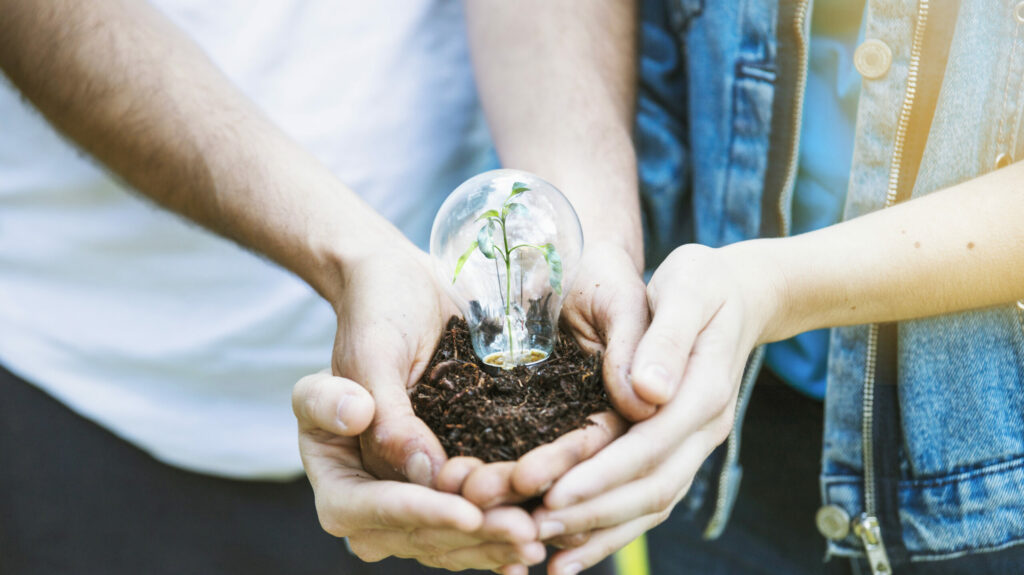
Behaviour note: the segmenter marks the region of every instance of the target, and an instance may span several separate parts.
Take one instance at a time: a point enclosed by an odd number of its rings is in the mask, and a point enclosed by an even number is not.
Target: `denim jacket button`
[[[1000,169],[1006,167],[1012,163],[1012,158],[1008,153],[1002,152],[997,155],[994,162],[994,169]]]
[[[1014,14],[1015,18],[1018,23],[1024,23],[1024,2],[1020,2],[1016,4],[1014,10]]]
[[[823,536],[831,540],[840,540],[844,538],[849,534],[851,519],[848,513],[842,508],[836,505],[827,505],[820,508],[817,512],[815,518],[817,529]]]
[[[854,55],[854,65],[858,72],[866,79],[876,79],[885,75],[889,70],[892,60],[892,53],[890,47],[883,41],[876,39],[869,39],[856,48]]]

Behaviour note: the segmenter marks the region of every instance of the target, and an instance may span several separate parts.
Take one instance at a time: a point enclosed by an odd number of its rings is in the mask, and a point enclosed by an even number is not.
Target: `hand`
[[[347,536],[352,551],[364,561],[377,561],[391,555],[416,559],[427,565],[454,570],[503,568],[509,574],[544,560],[544,546],[536,542],[536,532],[529,516],[523,510],[507,508],[483,512],[463,498],[411,483],[375,479],[362,467],[362,456],[357,435],[367,428],[374,416],[374,402],[367,391],[351,380],[320,373],[302,378],[293,390],[293,409],[298,420],[300,453],[316,496],[317,512],[324,529],[335,536]]]
[[[339,324],[334,351],[333,370],[336,375],[361,384],[372,396],[377,409],[367,431],[359,436],[361,465],[376,478],[409,481],[428,487],[447,458],[435,434],[413,412],[408,393],[428,364],[447,319],[457,311],[435,282],[426,254],[400,243],[351,261],[344,271],[343,286],[335,303]],[[412,486],[384,481],[375,484],[390,486],[370,491],[366,496],[367,504],[387,506],[397,485],[403,485],[410,498],[405,501],[407,513],[395,517],[381,529],[371,516],[360,515],[349,505],[320,510],[321,521],[343,521],[353,549],[364,559],[375,560],[391,555],[415,558],[425,564],[455,569],[500,567],[507,564],[539,562],[544,557],[543,545],[526,543],[535,539],[535,529],[528,515],[520,509],[498,508],[483,513],[481,525],[468,531],[448,526],[439,530],[437,524],[423,524],[418,514],[436,511],[434,492],[426,489],[409,492]]]
[[[654,274],[647,292],[653,319],[636,350],[632,381],[637,396],[662,406],[653,417],[639,423],[605,449],[566,473],[545,496],[544,505],[534,513],[541,539],[583,533],[590,535],[581,546],[559,552],[549,563],[551,574],[573,573],[594,564],[665,519],[687,490],[698,468],[714,448],[727,438],[732,426],[740,379],[751,350],[759,342],[775,311],[777,291],[767,262],[741,259],[742,249],[712,249],[693,244],[676,249]]]
[[[635,419],[649,416],[655,407],[636,396],[628,380],[629,367],[633,353],[646,327],[648,318],[645,287],[634,262],[622,247],[598,243],[588,247],[581,260],[577,277],[563,307],[562,319],[584,348],[593,353],[604,352],[603,375],[606,389],[619,412]],[[615,411],[592,415],[593,425],[565,434],[553,442],[534,449],[516,461],[485,464],[478,459],[466,457],[453,458],[437,476],[437,487],[446,492],[459,493],[485,510],[498,504],[515,503],[543,494],[562,474],[600,450],[625,431],[626,423]]]
[[[458,312],[436,284],[426,254],[409,245],[383,249],[353,261],[346,267],[338,301],[333,302],[337,311],[338,325],[332,364],[334,374],[357,382],[370,392],[376,405],[376,415],[368,431],[361,436],[363,462],[369,472],[382,479],[408,480],[429,487],[436,473],[448,458],[435,435],[413,412],[408,391],[422,374],[432,355],[448,318]]]

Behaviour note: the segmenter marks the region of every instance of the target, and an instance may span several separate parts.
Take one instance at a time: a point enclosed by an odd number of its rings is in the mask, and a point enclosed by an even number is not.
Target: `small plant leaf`
[[[526,206],[517,202],[512,202],[502,207],[501,218],[507,218],[511,214],[517,213],[524,217],[529,217],[529,212]]]
[[[478,216],[475,221],[478,221],[486,219],[495,218],[499,218],[500,216],[499,212],[495,209],[491,209],[486,211]]]
[[[561,257],[552,243],[542,245],[544,257],[549,267],[549,283],[558,295],[562,295],[562,281],[563,273]]]
[[[524,192],[531,190],[525,183],[519,182],[515,182],[512,187],[512,190],[509,196],[509,199]]]
[[[479,230],[476,243],[477,244],[481,253],[488,259],[495,259],[494,248],[492,236],[492,230],[495,224],[493,220],[490,220]]]
[[[461,255],[457,261],[452,279],[452,283],[454,284],[465,263],[472,254],[478,248],[478,242],[474,241],[466,251]]]

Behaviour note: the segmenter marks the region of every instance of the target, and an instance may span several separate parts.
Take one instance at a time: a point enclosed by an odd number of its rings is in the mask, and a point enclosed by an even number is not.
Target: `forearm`
[[[473,61],[477,83],[499,155],[506,166],[528,170],[547,178],[569,197],[580,216],[587,242],[609,241],[624,247],[641,269],[643,256],[635,156],[632,138],[636,75],[635,68],[637,33],[636,8],[633,2],[577,2],[570,0],[527,0],[514,2],[474,0],[466,2]]]
[[[372,242],[353,240],[402,237],[312,157],[282,133],[220,73],[199,48],[147,3],[122,0],[1,0],[0,5],[0,68],[55,127],[140,192],[158,203],[271,258],[300,275],[328,298],[339,283],[340,266]]]
[[[781,302],[764,338],[768,342],[817,328],[912,319],[1003,304],[1024,297],[1024,226],[1020,226],[1024,205],[1020,184],[1024,175],[1024,163],[1008,168],[908,202],[811,233],[790,238],[752,241],[726,248],[751,266],[748,273],[764,270],[765,277],[775,277],[774,286]]]

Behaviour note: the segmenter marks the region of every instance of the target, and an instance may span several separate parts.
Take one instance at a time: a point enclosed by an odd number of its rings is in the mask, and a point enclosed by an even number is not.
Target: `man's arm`
[[[615,244],[626,252],[639,271],[644,267],[635,153],[632,138],[635,102],[638,19],[635,2],[580,3],[569,0],[529,0],[509,3],[498,0],[475,0],[466,3],[473,62],[478,88],[497,149],[504,166],[532,171],[546,178],[570,198],[581,220],[586,242]]]
[[[200,49],[148,3],[119,0],[78,1],[74,0],[5,0],[0,3],[0,68],[50,123],[130,185],[163,206],[272,259],[301,276],[330,300],[342,284],[344,264],[376,245],[404,243],[404,237],[310,155],[281,132],[221,74]]]
[[[637,14],[634,2],[580,3],[567,0],[532,0],[511,3],[492,0],[467,2],[467,19],[477,84],[502,163],[508,167],[529,170],[549,180],[571,200],[581,220],[586,244],[576,285],[567,299],[563,317],[585,345],[606,350],[604,375],[616,409],[632,420],[649,416],[654,408],[635,396],[626,381],[632,352],[646,323],[646,308],[642,294],[643,252],[635,153],[632,141],[636,75]]]
[[[536,547],[522,547],[536,535],[529,517],[504,511],[483,514],[467,501],[410,484],[373,480],[366,471],[428,485],[446,457],[436,438],[413,413],[405,389],[429,358],[450,310],[421,252],[310,155],[280,131],[220,73],[199,48],[147,3],[130,0],[0,0],[0,68],[57,129],[137,190],[162,205],[278,262],[304,279],[331,303],[340,317],[332,368],[336,377],[318,378],[325,386],[344,377],[370,390],[377,408],[361,449],[356,439],[340,439],[330,417],[310,423],[299,409],[301,450],[316,491],[322,521],[336,535],[349,535],[354,547],[375,558],[395,554],[453,568],[496,567],[509,563],[538,561]],[[297,405],[336,398],[316,384],[296,387]],[[338,413],[339,404],[315,412]]]

